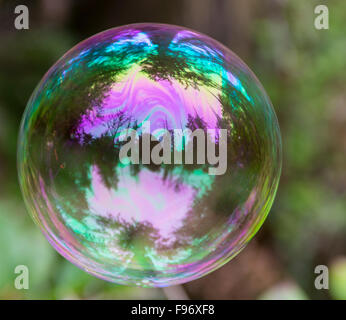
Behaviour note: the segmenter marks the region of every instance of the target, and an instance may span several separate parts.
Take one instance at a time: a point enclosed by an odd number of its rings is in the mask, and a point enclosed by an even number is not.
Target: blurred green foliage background
[[[54,62],[71,47],[83,39],[105,29],[123,24],[139,22],[158,22],[182,25],[204,32],[228,46],[246,62],[259,78],[271,98],[279,120],[282,134],[284,158],[282,176],[275,202],[267,221],[249,246],[233,260],[216,272],[182,287],[191,299],[346,299],[346,89],[346,36],[346,2],[342,0],[321,1],[307,0],[249,0],[245,1],[219,0],[76,1],[70,0],[0,1],[0,299],[169,299],[174,292],[157,289],[131,288],[108,283],[88,275],[60,257],[48,243],[26,212],[17,182],[16,163],[17,134],[21,117],[28,99],[39,80]],[[30,12],[30,30],[16,30],[14,26],[14,7],[19,4],[26,4]],[[329,7],[329,30],[314,29],[314,7],[322,2]],[[16,265],[27,265],[30,271],[30,290],[16,290],[14,286]],[[329,266],[330,275],[329,290],[316,290],[314,268],[321,264]]]

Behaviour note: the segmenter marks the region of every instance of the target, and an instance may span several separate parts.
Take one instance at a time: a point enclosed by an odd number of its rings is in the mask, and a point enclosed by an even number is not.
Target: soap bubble
[[[18,154],[19,179],[28,210],[54,248],[69,261],[97,277],[120,284],[159,287],[182,283],[198,278],[218,268],[235,256],[257,232],[268,214],[276,192],[281,169],[281,143],[278,123],[269,99],[260,83],[249,69],[235,54],[213,39],[194,31],[175,26],[156,24],[134,24],[104,31],[78,44],[64,55],[45,75],[31,96],[24,114],[20,131]]]

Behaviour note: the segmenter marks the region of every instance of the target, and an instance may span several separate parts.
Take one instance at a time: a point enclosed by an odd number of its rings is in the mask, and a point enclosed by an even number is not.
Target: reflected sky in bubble
[[[22,120],[18,149],[18,166],[20,183],[29,212],[54,248],[67,259],[88,272],[103,279],[122,284],[146,286],[165,286],[190,281],[215,270],[237,254],[259,229],[268,213],[274,198],[281,170],[281,143],[279,129],[274,111],[262,86],[245,64],[228,49],[216,41],[197,32],[174,26],[155,24],[137,24],[107,30],[81,42],[64,55],[45,75],[31,96]],[[155,130],[193,130],[227,129],[227,171],[221,175],[210,175],[208,169],[216,164],[194,162],[190,164],[122,164],[118,153],[125,142],[120,138],[123,131],[129,129],[137,130],[139,141],[144,141],[146,133],[155,136]],[[170,151],[184,151],[185,145],[174,140]],[[219,139],[209,137],[218,151]],[[144,129],[147,122],[151,125],[148,133]],[[161,139],[157,137],[150,149]]]

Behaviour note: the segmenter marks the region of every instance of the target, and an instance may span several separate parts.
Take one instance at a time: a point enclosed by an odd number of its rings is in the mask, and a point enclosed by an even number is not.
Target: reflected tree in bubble
[[[274,198],[281,170],[281,145],[279,129],[274,111],[262,86],[246,65],[228,49],[209,37],[180,27],[156,24],[137,24],[107,30],[81,42],[64,55],[45,75],[30,98],[21,125],[18,152],[19,178],[28,210],[54,248],[67,259],[88,272],[108,281],[145,286],[165,286],[190,281],[216,269],[236,255],[248,242],[260,227],[268,213]],[[224,174],[214,175],[208,170],[216,165],[206,161],[200,164],[194,156],[193,163],[187,163],[184,152],[189,148],[197,155],[195,139],[177,141],[173,132],[186,129],[203,132],[205,137],[204,159],[207,159],[206,146],[212,145],[220,156],[220,136],[210,136],[210,130],[227,129],[227,169]],[[138,133],[139,158],[143,160],[143,143],[148,133],[150,141],[149,152],[161,143],[163,138],[154,136],[157,130],[166,130],[171,137],[170,155],[171,163],[123,163],[120,159],[120,150],[129,141],[120,138],[123,132],[131,129]],[[175,151],[183,153],[182,164],[174,164]],[[150,132],[145,132],[145,123],[150,123]]]

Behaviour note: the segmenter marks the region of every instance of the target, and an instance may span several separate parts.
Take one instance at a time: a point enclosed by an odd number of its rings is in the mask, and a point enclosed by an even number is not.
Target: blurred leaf
[[[298,285],[290,282],[284,282],[286,283],[281,283],[271,288],[262,294],[259,298],[261,300],[304,300],[308,299],[307,295],[304,292]]]
[[[333,261],[330,267],[330,288],[331,294],[335,299],[346,300],[346,257],[341,257]]]

